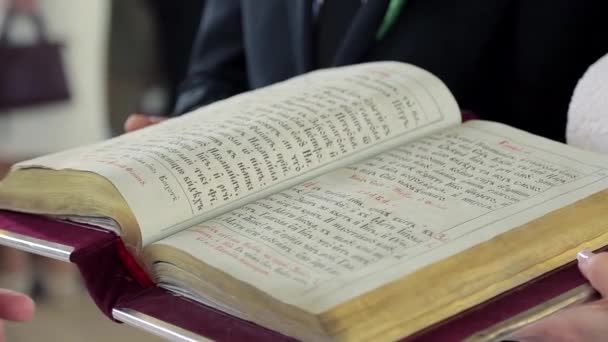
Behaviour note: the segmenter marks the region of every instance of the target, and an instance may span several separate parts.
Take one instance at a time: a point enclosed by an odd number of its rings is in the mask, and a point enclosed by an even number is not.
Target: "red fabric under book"
[[[55,221],[39,216],[0,211],[0,229],[44,240],[74,247],[71,259],[79,268],[90,294],[103,312],[110,317],[113,307],[130,308],[217,341],[257,341],[266,340],[281,341],[289,338],[249,322],[244,321],[203,305],[175,296],[157,287],[143,288],[128,272],[119,255],[118,238],[113,234]],[[457,341],[544,302],[585,282],[576,265],[572,263],[501,295],[428,329],[405,340],[409,342],[436,341]]]
[[[9,212],[0,210],[0,229],[46,241],[74,247],[70,260],[78,266],[88,291],[101,311],[112,319],[112,308],[130,308],[208,338],[218,341],[290,341],[288,337],[259,326],[228,315],[214,309],[171,294],[157,287],[146,288],[138,283],[125,266],[120,256],[120,240],[115,234],[56,221],[39,216]]]

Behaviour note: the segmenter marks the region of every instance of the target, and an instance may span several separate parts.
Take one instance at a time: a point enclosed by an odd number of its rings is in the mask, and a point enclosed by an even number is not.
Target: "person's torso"
[[[250,88],[258,88],[317,68],[379,60],[393,60],[415,64],[432,72],[446,83],[463,109],[471,110],[484,119],[500,121],[554,139],[563,141],[568,103],[576,82],[588,66],[608,51],[608,43],[604,42],[601,15],[608,6],[601,1],[489,1],[408,0],[400,12],[397,19],[381,40],[376,39],[377,30],[385,15],[387,1],[375,0],[365,3],[353,17],[351,26],[346,30],[344,39],[336,45],[333,62],[318,66],[315,56],[315,20],[310,1],[302,0],[295,1],[267,0],[262,7],[243,0],[243,28]]]

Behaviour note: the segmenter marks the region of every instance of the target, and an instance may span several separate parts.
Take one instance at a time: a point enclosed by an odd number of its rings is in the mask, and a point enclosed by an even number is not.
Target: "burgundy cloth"
[[[586,280],[580,273],[575,262],[548,273],[534,280],[508,292],[500,295],[456,316],[429,328],[402,341],[408,342],[445,341],[460,341],[475,333],[488,328],[495,324],[551,299],[586,282]]]
[[[55,221],[44,217],[5,211],[0,211],[0,228],[5,230],[39,239],[73,247],[74,251],[70,254],[70,261],[77,265],[87,288],[91,296],[101,311],[107,316],[112,318],[111,313],[117,301],[123,297],[137,294],[143,288],[132,279],[120,259],[117,250],[117,242],[118,238],[115,234],[99,230],[82,227],[63,222]]]
[[[96,229],[85,229],[69,224],[49,219],[41,216],[18,213],[8,211],[0,210],[0,229],[6,230],[23,235],[43,240],[70,246],[77,250],[88,248],[112,241],[116,239],[115,235],[107,231]],[[78,234],[75,234],[75,229],[78,229]]]
[[[118,255],[115,235],[46,219],[39,216],[0,211],[0,229],[75,247],[71,259],[80,269],[90,294],[103,312],[111,318],[112,307],[130,308],[209,338],[220,341],[263,340],[289,340],[285,336],[210,308],[170,294],[156,287],[145,289],[132,279],[123,265]],[[466,337],[535,306],[586,282],[579,272],[575,262],[548,273],[530,282],[425,330],[404,340],[408,342],[441,341],[459,341]]]
[[[292,341],[293,339],[246,321],[235,318],[217,310],[183,298],[171,295],[156,286],[142,291],[138,296],[119,301],[117,307],[124,308],[130,308],[183,328],[216,341]]]

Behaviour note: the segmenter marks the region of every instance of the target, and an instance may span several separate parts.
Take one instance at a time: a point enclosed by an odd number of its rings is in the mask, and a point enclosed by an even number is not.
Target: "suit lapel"
[[[297,74],[305,73],[312,69],[312,31],[313,27],[312,20],[312,4],[310,0],[291,0],[286,1],[291,33],[291,42]]]
[[[388,4],[388,0],[367,0],[355,16],[350,27],[347,32],[341,45],[337,48],[333,63],[334,66],[353,64],[359,62],[362,56],[374,45],[376,32],[383,20]]]

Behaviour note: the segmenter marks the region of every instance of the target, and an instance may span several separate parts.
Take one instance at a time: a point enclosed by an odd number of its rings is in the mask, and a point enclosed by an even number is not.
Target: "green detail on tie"
[[[381,24],[376,34],[376,40],[381,40],[394,25],[398,17],[407,1],[408,0],[390,0],[385,15]]]

